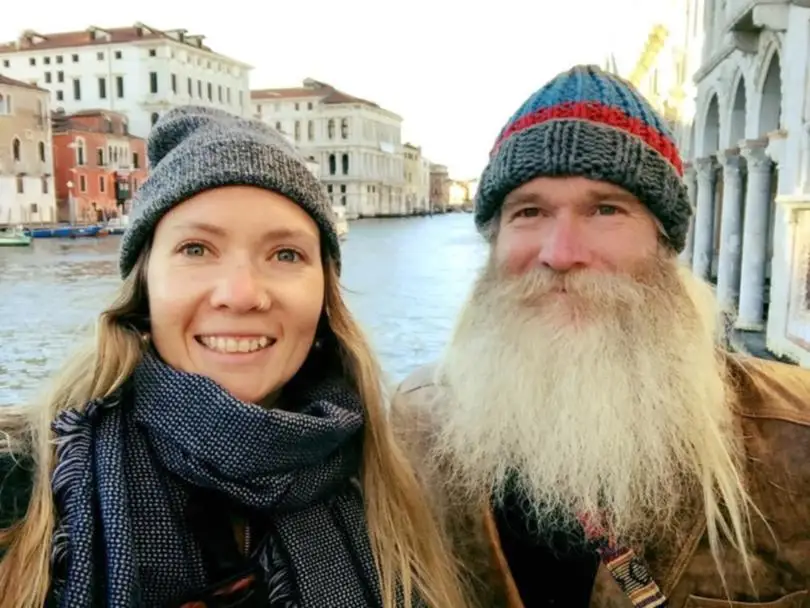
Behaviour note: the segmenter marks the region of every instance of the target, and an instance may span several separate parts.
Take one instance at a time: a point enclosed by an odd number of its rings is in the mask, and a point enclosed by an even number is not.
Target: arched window
[[[12,142],[12,156],[14,161],[18,163],[21,159],[21,143],[20,139],[15,137]]]

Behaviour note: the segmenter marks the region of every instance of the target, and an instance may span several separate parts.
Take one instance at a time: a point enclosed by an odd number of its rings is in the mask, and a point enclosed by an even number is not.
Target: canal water
[[[475,231],[471,214],[450,214],[419,218],[359,220],[351,223],[348,238],[344,243],[342,280],[349,305],[367,332],[391,381],[398,381],[416,367],[436,357],[445,343],[474,275],[484,261],[485,245]],[[31,248],[0,248],[0,405],[17,404],[33,397],[46,379],[76,347],[89,337],[93,322],[119,283],[117,268],[118,236],[95,239],[65,240],[36,240]]]

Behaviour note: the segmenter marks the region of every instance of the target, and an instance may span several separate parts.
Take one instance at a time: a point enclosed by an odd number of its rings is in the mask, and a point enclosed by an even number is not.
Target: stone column
[[[736,311],[738,294],[740,285],[740,273],[743,218],[742,183],[739,150],[735,148],[718,154],[718,160],[723,168],[723,193],[719,259],[717,285],[717,295],[719,308],[725,312]]]
[[[697,206],[695,218],[693,264],[693,271],[699,278],[706,279],[710,278],[711,267],[713,255],[714,190],[714,180],[713,171],[715,167],[713,158],[702,158],[694,160],[694,166],[697,176]]]
[[[771,191],[770,186],[772,161],[765,152],[767,140],[746,140],[741,151],[747,162],[747,187],[744,217],[744,225],[738,317],[736,324],[738,329],[750,331],[760,331],[764,329],[764,304],[767,256],[767,248]]]
[[[690,162],[684,166],[684,179],[689,195],[689,200],[693,210],[688,231],[684,249],[679,258],[684,265],[691,267],[692,263],[694,247],[695,213],[696,208],[697,182],[696,171]]]

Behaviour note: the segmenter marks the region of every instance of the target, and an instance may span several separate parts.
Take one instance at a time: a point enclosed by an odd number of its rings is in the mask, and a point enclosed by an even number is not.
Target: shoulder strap
[[[664,608],[668,606],[668,600],[651,575],[648,567],[641,556],[637,555],[631,548],[615,544],[604,532],[600,527],[587,517],[580,517],[587,538],[593,544],[602,564],[610,573],[622,591],[635,608]]]

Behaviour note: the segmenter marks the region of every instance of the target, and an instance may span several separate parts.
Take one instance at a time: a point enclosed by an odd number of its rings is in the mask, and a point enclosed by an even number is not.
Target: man
[[[480,182],[475,211],[476,224],[491,244],[489,259],[479,276],[443,358],[436,367],[419,370],[401,384],[393,408],[395,427],[421,467],[451,540],[470,571],[474,593],[484,606],[630,607],[683,606],[699,608],[742,606],[810,607],[810,370],[731,355],[718,346],[721,333],[711,290],[677,264],[677,254],[684,248],[691,212],[682,177],[682,162],[664,121],[629,84],[592,66],[581,66],[559,75],[525,102],[501,132]]]

